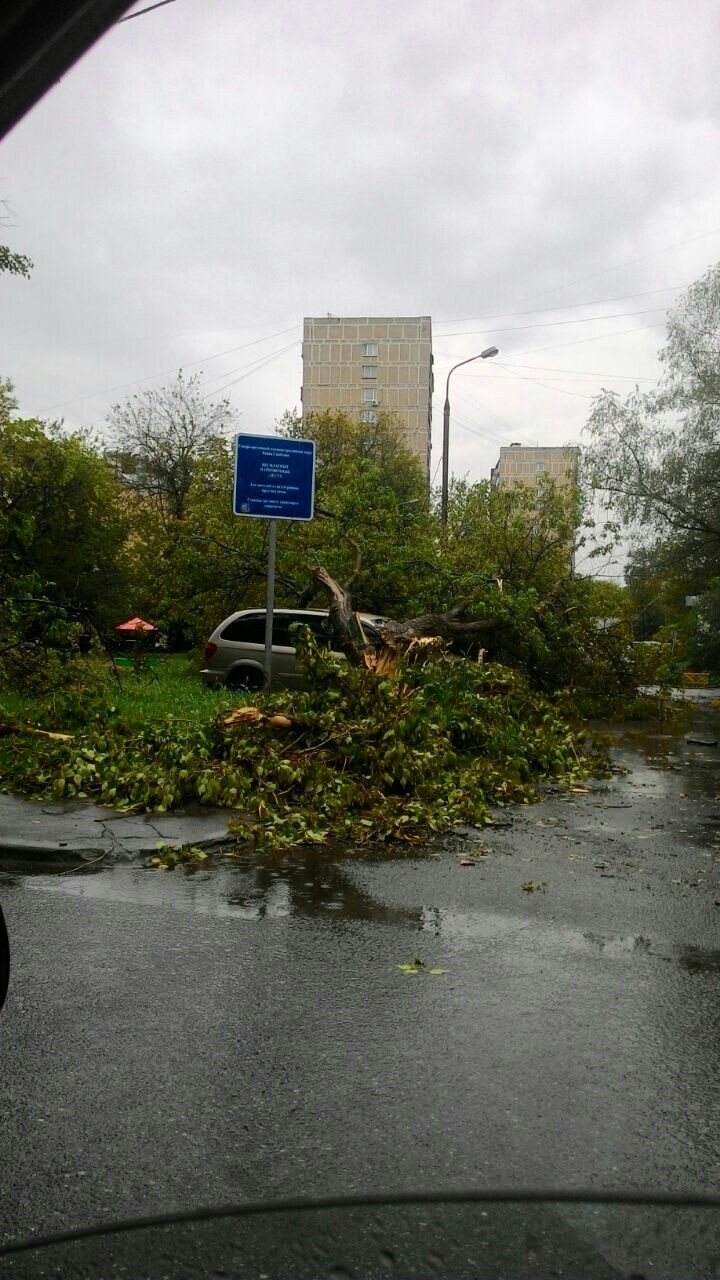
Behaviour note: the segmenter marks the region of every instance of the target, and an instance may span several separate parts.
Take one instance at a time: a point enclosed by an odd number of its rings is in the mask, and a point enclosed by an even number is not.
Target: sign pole
[[[233,489],[233,513],[238,516],[267,520],[267,566],[266,613],[264,643],[264,689],[270,690],[272,683],[273,626],[277,520],[311,521],[314,513],[315,443],[310,440],[240,433],[235,440],[235,459]]]
[[[265,652],[264,656],[265,674],[265,690],[270,691],[272,680],[273,612],[274,606],[275,570],[277,521],[271,518],[268,523],[267,567],[265,638]]]

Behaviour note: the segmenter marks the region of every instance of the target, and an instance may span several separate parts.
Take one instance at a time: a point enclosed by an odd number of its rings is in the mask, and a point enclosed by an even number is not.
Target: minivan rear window
[[[265,638],[265,614],[255,614],[235,619],[226,626],[222,633],[222,639],[228,641],[263,645]]]
[[[273,646],[294,647],[290,631],[290,626],[298,622],[308,625],[317,639],[322,643],[330,644],[327,616],[306,616],[299,614],[275,615],[273,631]],[[234,619],[226,626],[221,634],[222,640],[239,643],[265,645],[265,613],[263,612]]]

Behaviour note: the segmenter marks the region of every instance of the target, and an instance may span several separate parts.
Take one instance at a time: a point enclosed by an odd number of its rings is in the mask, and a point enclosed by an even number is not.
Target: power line
[[[477,400],[464,391],[456,387],[453,399],[460,398],[461,402],[469,406],[475,416],[479,411],[497,420],[505,430],[500,431],[494,426],[484,426],[477,432],[485,435],[496,443],[503,443],[508,438],[512,439],[517,433],[517,428],[512,425],[491,410],[482,402]],[[458,416],[457,409],[453,409],[453,421]],[[469,424],[465,429],[474,430]],[[460,414],[461,419],[465,415]]]
[[[594,400],[595,396],[582,393],[557,386],[552,383],[536,379],[519,373],[515,374],[508,372],[504,376],[531,382],[539,386],[567,395],[588,400]]]
[[[596,335],[590,338],[573,340],[558,344],[554,344],[541,348],[532,348],[522,351],[512,353],[513,358],[520,356],[539,353],[551,350],[560,349],[572,346],[607,340],[615,337],[654,330],[659,327],[655,325],[640,326],[607,334]]]
[[[567,343],[555,344],[542,348],[533,348],[523,352],[513,353],[518,356],[535,353],[598,341],[628,334],[647,331],[657,327],[653,325],[637,327],[629,330],[617,331],[611,334],[597,335],[591,338],[575,340]],[[594,396],[586,396],[581,393],[573,392],[536,379],[528,378],[524,380],[533,381],[550,389],[566,394],[592,400]],[[473,377],[478,378],[482,375],[464,374],[459,374],[458,377]],[[500,370],[508,367],[501,365],[496,367],[496,377]],[[444,359],[451,360],[450,356],[443,356]],[[517,377],[523,377],[518,373]]]
[[[507,368],[511,367],[542,372],[551,372],[570,375],[574,377],[594,378],[605,377],[610,379],[637,382],[657,382],[657,378],[615,374],[607,372],[563,369],[555,367],[527,365],[510,366],[503,362],[496,362],[495,367]],[[480,374],[464,375],[479,378],[485,375]],[[514,359],[511,354],[507,359]]]
[[[469,411],[474,415],[472,420],[468,417],[466,412],[457,409],[457,405],[453,405],[452,418],[453,423],[474,434],[482,435],[492,439],[496,443],[503,442],[511,433],[512,429],[507,433],[500,433],[495,426],[479,427],[476,422],[478,411],[483,412],[484,407],[467,396],[461,396],[462,402],[469,407]]]
[[[502,445],[509,436],[502,436],[495,432],[490,428],[483,428],[472,425],[467,417],[456,409],[453,409],[452,422],[453,427],[457,427],[461,430],[474,435],[482,439],[491,444]]]
[[[686,284],[682,286],[672,286],[631,294],[599,299],[556,307],[552,307],[521,312],[495,312],[473,317],[466,317],[436,321],[435,324],[440,325],[452,323],[463,323],[525,315],[547,314],[550,310],[559,311],[582,308],[582,307],[630,299],[657,295],[662,293],[678,291],[690,287]]]
[[[203,385],[206,389],[210,383],[222,381],[224,379],[233,379],[235,375],[251,369],[256,366],[260,366],[270,359],[274,358],[276,354],[284,352],[297,345],[298,340],[295,340],[284,346],[277,352],[272,352],[257,356],[247,363],[229,370],[224,370],[220,373],[206,377],[201,374],[203,378]]]
[[[453,411],[452,420],[453,426],[457,426],[461,429],[467,432],[485,440],[489,443],[500,445],[504,444],[506,440],[510,438],[509,434],[501,435],[488,427],[480,427],[475,425],[462,413],[455,408]]]
[[[467,389],[456,386],[453,393],[453,402],[458,398],[469,406],[476,414],[478,410],[494,419],[501,427],[511,434],[517,429],[493,410],[488,407],[484,402],[470,395]],[[436,392],[432,398],[438,405],[440,402],[440,393]],[[487,429],[494,431],[500,437],[496,427]]]
[[[234,377],[227,383],[204,397],[207,399],[210,394],[216,396],[221,394],[232,386],[264,368],[275,361],[276,359],[285,354],[298,345],[299,339],[298,339],[268,356],[262,358],[258,361],[254,362],[254,367],[248,368],[246,372],[241,372],[238,377]]]
[[[64,402],[57,402],[38,411],[36,416],[77,403],[82,400],[93,399],[103,395],[107,395],[174,373],[180,368],[184,369],[193,368],[223,356],[237,352],[284,335],[297,329],[298,325],[296,321],[294,324],[282,330],[223,351],[214,353],[199,360],[191,362],[179,362],[168,369],[121,384],[94,392],[85,393]]]
[[[481,440],[488,446],[494,446],[495,450],[499,449],[506,446],[510,439],[510,435],[503,437],[497,437],[490,435],[482,428],[473,427],[466,422],[454,418],[454,425],[462,431],[472,435]]]
[[[646,326],[640,326],[607,334],[599,334],[589,338],[573,340],[540,348],[532,348],[517,352],[510,353],[508,359],[515,359],[521,356],[540,353],[551,350],[561,349],[572,346],[607,340],[620,336],[649,331],[656,329],[658,325],[650,325]],[[454,358],[447,353],[435,352],[440,358],[449,362]]]
[[[472,409],[475,414],[479,411],[493,419],[500,425],[501,431],[495,426],[484,428],[489,432],[497,437],[498,441],[506,438],[507,434],[512,435],[517,429],[487,406],[484,402],[470,395],[467,391],[456,386],[454,393],[454,399],[458,398]]]
[[[593,280],[656,256],[661,253],[665,253],[672,249],[684,246],[715,235],[720,234],[720,226],[698,235],[662,247],[630,260],[603,269],[595,273],[570,281],[563,285],[517,299],[520,303],[546,297],[570,287]]]
[[[576,325],[603,320],[641,316],[652,314],[667,313],[668,307],[661,307],[633,312],[614,313],[607,315],[597,315],[583,318],[562,320],[537,324],[487,329],[478,331],[457,331],[440,335],[443,339],[456,336],[474,336],[540,329],[559,326]]]

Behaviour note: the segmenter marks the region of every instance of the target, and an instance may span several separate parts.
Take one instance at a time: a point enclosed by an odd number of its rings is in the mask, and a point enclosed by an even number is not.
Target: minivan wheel
[[[264,686],[264,678],[262,674],[250,668],[238,668],[229,672],[226,681],[226,686],[232,690],[259,691]]]

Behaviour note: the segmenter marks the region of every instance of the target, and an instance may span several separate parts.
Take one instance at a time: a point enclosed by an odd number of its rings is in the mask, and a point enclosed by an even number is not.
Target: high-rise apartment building
[[[548,477],[559,487],[569,487],[577,485],[579,450],[576,446],[558,447],[533,447],[517,444],[501,447],[498,462],[491,470],[491,481],[493,488],[510,488],[520,485],[535,487]]]
[[[364,421],[374,422],[382,410],[388,411],[398,420],[410,450],[419,458],[425,473],[429,478],[433,379],[431,317],[326,317],[305,318],[302,349],[303,366],[302,402],[303,414],[339,409]]]

